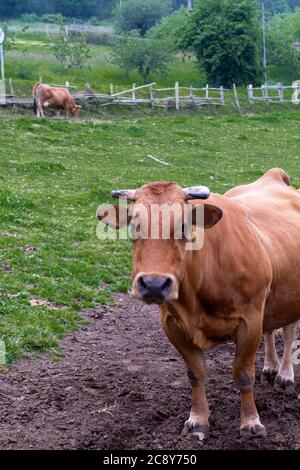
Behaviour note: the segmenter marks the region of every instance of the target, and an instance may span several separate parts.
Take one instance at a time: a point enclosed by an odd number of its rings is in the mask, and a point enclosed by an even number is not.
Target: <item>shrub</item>
[[[185,51],[188,47],[193,49],[200,64],[204,67],[209,81],[214,84],[229,87],[234,83],[241,85],[249,83],[258,83],[262,78],[261,47],[261,32],[258,19],[258,5],[256,0],[199,0],[191,16],[181,42],[181,46]]]
[[[61,24],[66,22],[66,18],[64,17],[60,14],[46,14],[41,17],[41,21],[45,23],[57,24]]]
[[[136,31],[129,34],[118,37],[116,41],[111,59],[113,63],[117,64],[125,70],[127,74],[132,70],[137,70],[143,78],[145,83],[149,81],[150,77],[150,74],[157,70],[164,70],[172,57],[167,45],[163,42],[155,39],[145,38],[141,37],[139,33]]]
[[[167,15],[170,11],[170,0],[126,0],[117,8],[116,13],[119,27],[124,31],[127,32],[134,30],[138,30],[143,37],[149,29],[157,23],[162,17]]]
[[[25,13],[21,15],[20,20],[25,23],[33,23],[39,21],[39,16],[35,13]]]
[[[52,49],[56,58],[58,59],[65,70],[75,67],[82,67],[87,60],[90,56],[89,49],[85,35],[77,36],[70,32],[68,34],[65,26],[61,25],[59,35],[56,37],[52,46]]]

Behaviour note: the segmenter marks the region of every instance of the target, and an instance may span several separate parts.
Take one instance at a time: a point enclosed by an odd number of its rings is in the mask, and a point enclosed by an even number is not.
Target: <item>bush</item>
[[[109,33],[95,33],[90,31],[85,34],[85,38],[88,44],[96,45],[101,46],[111,46],[115,43],[114,42],[115,39],[113,35]],[[75,37],[82,37],[82,33],[79,31],[72,31],[72,35]]]
[[[16,41],[16,40],[14,32],[11,31],[6,24],[0,24],[0,26],[3,30],[5,32],[4,51],[7,52],[15,47]]]
[[[127,32],[134,30],[138,30],[142,36],[164,16],[166,16],[170,11],[170,0],[126,0],[117,8],[116,13],[119,27],[124,31]]]
[[[101,25],[101,20],[98,18],[94,16],[92,18],[91,16],[90,23],[93,26],[97,26]]]
[[[164,17],[154,26],[147,32],[147,37],[152,38],[158,40],[162,40],[169,43],[169,49],[175,51],[180,49],[180,45],[179,40],[184,35],[189,19],[189,14],[186,9],[183,8],[169,16]]]
[[[35,13],[25,13],[21,15],[20,20],[25,23],[33,23],[39,21],[39,16]]]
[[[213,84],[231,87],[234,82],[238,85],[255,84],[262,80],[261,41],[261,31],[258,19],[258,3],[254,0],[199,0],[194,11],[191,16],[180,44],[184,51],[192,47],[200,64],[204,67],[208,80]]]
[[[122,67],[127,74],[132,70],[137,70],[143,78],[145,83],[148,82],[152,73],[157,70],[162,70],[166,69],[168,63],[172,57],[167,45],[162,41],[141,37],[139,33],[136,31],[130,34],[121,36],[117,38],[113,51],[112,58],[111,57],[112,62]]]
[[[46,14],[41,17],[41,21],[45,23],[57,24],[61,24],[66,22],[66,18],[64,17],[60,14]]]
[[[292,46],[300,38],[300,9],[294,13],[282,14],[273,16],[268,23],[267,34],[268,64],[269,63],[276,66],[282,66],[287,67],[296,74],[300,72],[300,53]]]
[[[67,33],[66,27],[61,24],[59,35],[56,37],[52,46],[52,49],[56,58],[58,59],[65,70],[76,67],[82,67],[86,61],[90,58],[89,49],[86,39],[86,36],[82,35],[78,36],[71,33]]]

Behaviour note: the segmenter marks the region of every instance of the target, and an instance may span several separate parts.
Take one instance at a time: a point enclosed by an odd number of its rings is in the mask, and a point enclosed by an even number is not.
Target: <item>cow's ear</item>
[[[193,207],[193,213],[192,215],[193,225],[198,225],[208,229],[212,227],[218,223],[221,219],[223,215],[223,211],[216,206],[208,204],[204,204],[202,205],[198,205]]]
[[[121,229],[126,226],[130,223],[131,216],[129,216],[127,207],[122,205],[118,205],[108,204],[108,205],[100,207],[97,212],[97,217],[103,224],[108,226],[113,229],[117,230]]]

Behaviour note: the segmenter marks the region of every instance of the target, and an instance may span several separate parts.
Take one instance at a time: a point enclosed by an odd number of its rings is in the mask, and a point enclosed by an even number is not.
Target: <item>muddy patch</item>
[[[184,437],[180,435],[184,422],[188,416],[190,404],[190,389],[184,366],[179,355],[164,336],[160,326],[157,308],[139,303],[122,294],[117,294],[117,306],[108,305],[84,312],[90,323],[62,342],[61,361],[57,362],[45,355],[35,360],[22,359],[14,363],[7,373],[0,373],[0,449],[197,449],[300,449],[300,400],[296,399],[300,390],[291,395],[256,382],[256,402],[263,422],[269,433],[266,439],[253,438],[248,441],[241,440],[238,433],[239,421],[239,395],[234,386],[231,376],[231,366],[234,350],[233,345],[226,344],[211,351],[206,355],[208,373],[207,393],[212,413],[211,435],[202,443],[194,436]],[[263,351],[261,347],[257,361],[258,374],[262,367]],[[299,371],[296,367],[296,376],[299,384]]]

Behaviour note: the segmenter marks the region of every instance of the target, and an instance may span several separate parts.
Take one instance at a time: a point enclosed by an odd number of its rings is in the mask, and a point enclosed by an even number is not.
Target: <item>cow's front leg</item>
[[[260,316],[251,313],[247,318],[243,319],[237,330],[235,338],[236,346],[236,353],[233,366],[233,376],[236,386],[240,389],[241,407],[241,421],[240,432],[241,436],[246,437],[253,435],[262,436],[266,435],[265,427],[261,424],[254,400],[255,362],[256,352],[260,343],[262,331]]]
[[[177,326],[171,317],[166,320],[162,319],[163,328],[170,341],[181,354],[186,364],[188,377],[190,381],[192,389],[192,404],[189,418],[185,423],[183,430],[183,434],[186,434],[190,432],[197,435],[201,440],[209,433],[209,417],[210,413],[205,391],[205,386],[206,372],[203,352],[197,348],[187,340],[186,336]]]
[[[264,336],[265,352],[265,356],[264,365],[262,373],[261,378],[262,383],[273,383],[276,375],[277,375],[279,367],[279,361],[276,349],[274,333],[266,333]]]

